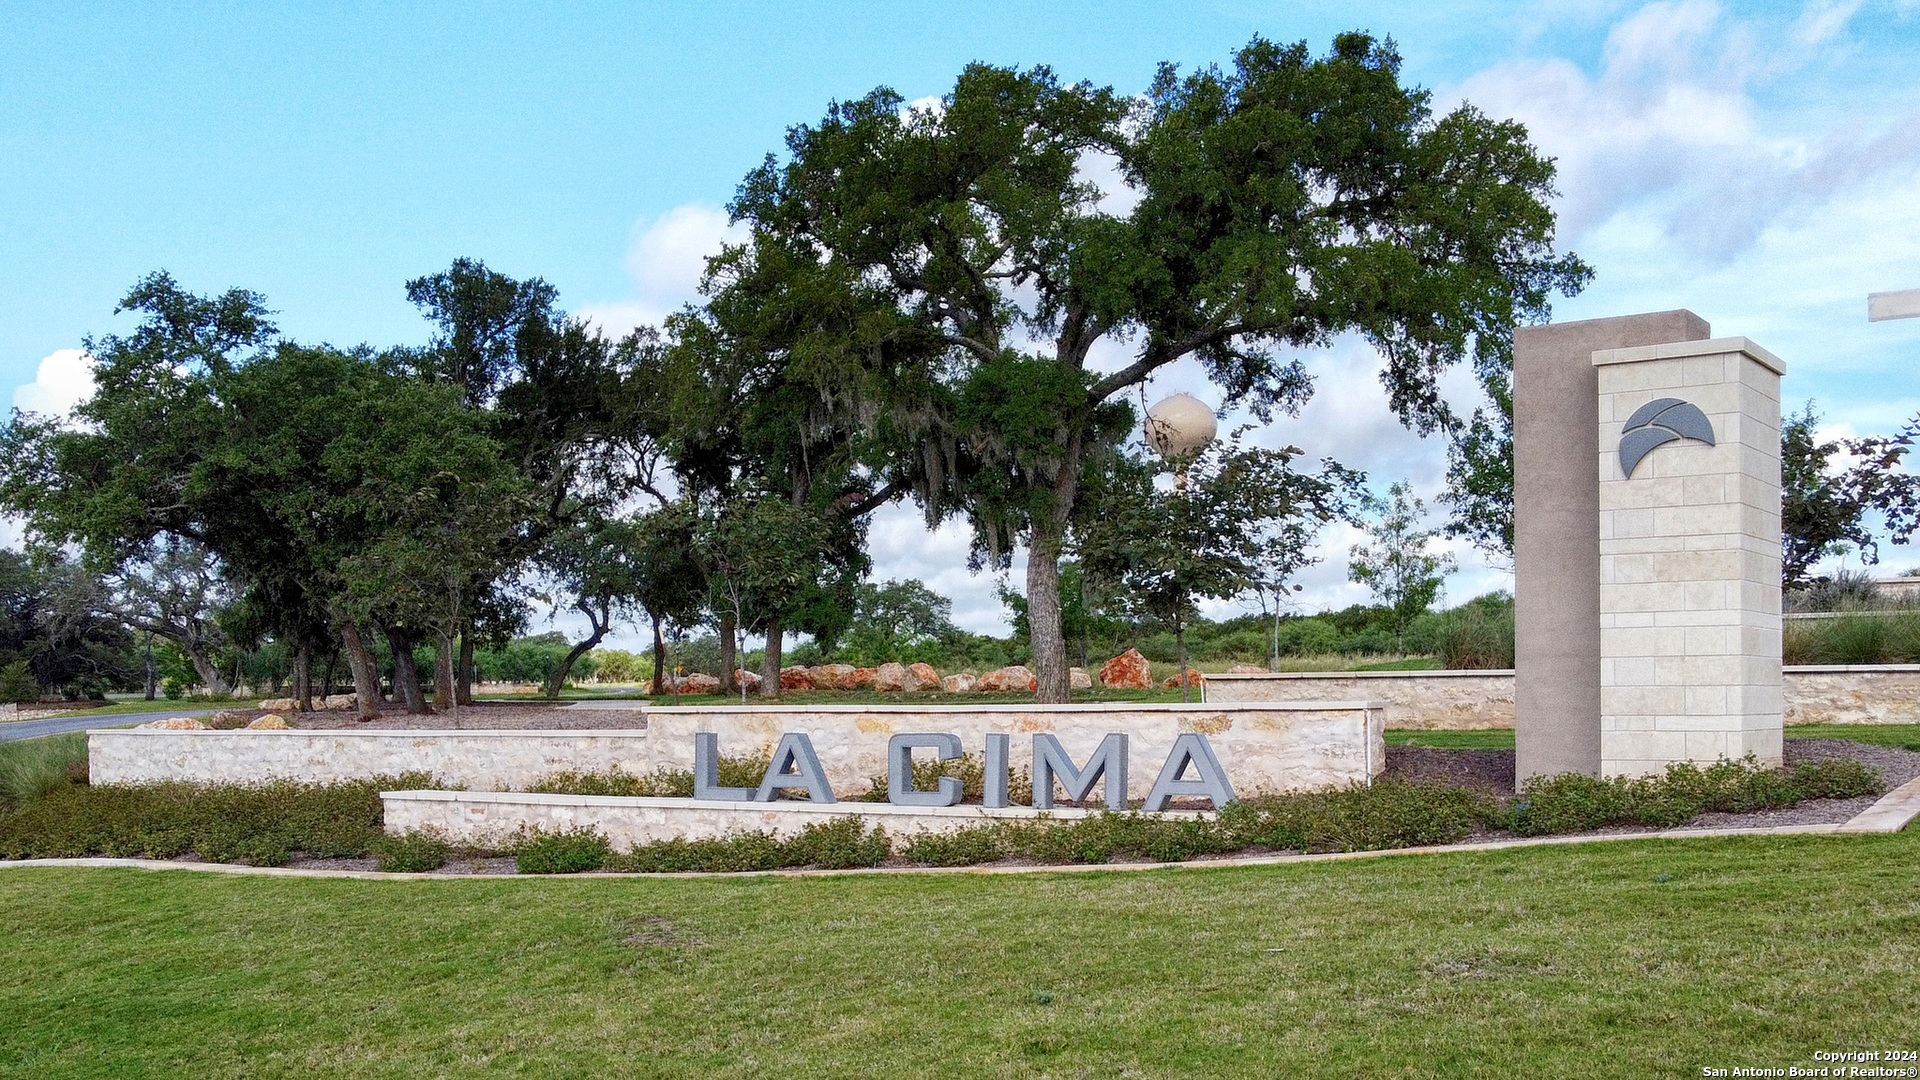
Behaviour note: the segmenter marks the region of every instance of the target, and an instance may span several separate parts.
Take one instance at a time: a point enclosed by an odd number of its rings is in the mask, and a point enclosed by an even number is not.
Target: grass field
[[[1275,867],[1118,873],[632,880],[382,881],[287,879],[123,870],[0,870],[0,921],[9,943],[0,972],[0,1075],[39,1077],[446,1076],[849,1077],[1699,1076],[1703,1067],[1811,1065],[1815,1050],[1913,1047],[1912,1003],[1920,992],[1920,834],[1628,842]]]

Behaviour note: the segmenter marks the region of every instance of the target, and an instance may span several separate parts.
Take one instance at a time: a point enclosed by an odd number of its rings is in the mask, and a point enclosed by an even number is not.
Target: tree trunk
[[[379,717],[380,689],[379,672],[365,638],[355,626],[348,624],[341,627],[341,639],[354,680],[358,718],[363,722]]]
[[[411,715],[432,715],[432,710],[425,699],[415,664],[413,643],[405,631],[397,628],[388,628],[386,635],[392,651],[394,669],[393,680],[395,699],[402,703]]]
[[[664,692],[664,681],[666,661],[666,650],[660,618],[650,616],[653,634],[653,654],[654,658],[653,675],[648,692],[654,694]]]
[[[459,662],[456,678],[456,700],[460,706],[471,706],[473,702],[472,686],[475,667],[475,642],[473,636],[471,622],[462,628],[460,637]]]
[[[784,632],[781,620],[775,618],[770,621],[766,631],[766,640],[763,659],[759,697],[767,699],[777,698],[779,692],[780,674]]]
[[[152,634],[148,633],[146,638],[145,661],[145,700],[150,701],[156,700],[157,684],[157,674],[152,651]]]
[[[1184,643],[1184,622],[1176,615],[1175,619],[1177,678],[1181,686],[1183,703],[1189,703],[1189,687],[1188,683],[1186,653]]]
[[[1082,445],[1077,432],[1069,440],[1054,486],[1053,505],[1048,513],[1036,517],[1031,527],[1027,576],[1030,642],[1034,653],[1037,703],[1062,704],[1071,702],[1071,680],[1062,616],[1058,564],[1077,491]]]
[[[335,688],[334,677],[341,650],[330,648],[327,657],[327,661],[322,680],[321,697],[328,697],[333,695]]]
[[[729,694],[735,691],[737,682],[733,673],[737,665],[735,638],[736,620],[730,616],[721,620],[719,630],[722,663],[719,675],[719,693]]]
[[[587,602],[581,602],[575,605],[588,616],[593,632],[589,637],[572,647],[552,676],[545,690],[546,698],[557,699],[571,669],[581,657],[598,645],[610,628],[610,616],[604,608],[597,614]]]
[[[312,650],[311,644],[303,640],[296,647],[294,661],[293,693],[300,711],[313,711]]]
[[[230,689],[223,676],[206,652],[203,645],[197,640],[189,638],[181,643],[197,675],[212,696],[223,696],[229,693]]]
[[[455,682],[455,650],[453,634],[449,632],[439,632],[437,636],[434,687],[435,707],[443,711],[453,709],[457,703],[457,692]]]
[[[1035,668],[1036,702],[1052,704],[1070,703],[1070,673],[1062,625],[1058,570],[1061,536],[1037,521],[1031,534],[1027,570],[1027,600],[1030,640]]]

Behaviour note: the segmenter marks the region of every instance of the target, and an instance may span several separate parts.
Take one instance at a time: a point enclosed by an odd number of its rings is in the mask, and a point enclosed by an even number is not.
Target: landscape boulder
[[[281,716],[270,713],[254,720],[247,725],[247,729],[258,730],[287,730],[291,727]]]
[[[1188,667],[1186,671],[1187,686],[1192,687],[1203,686],[1206,680],[1204,674],[1195,669]],[[1167,688],[1177,687],[1181,685],[1180,676],[1175,674],[1162,681],[1162,687]]]
[[[1092,680],[1086,669],[1079,667],[1071,667],[1070,672],[1070,684],[1073,689],[1087,689],[1093,686]]]
[[[208,728],[207,724],[195,718],[181,717],[174,717],[150,721],[137,725],[137,729],[150,730],[203,730]]]
[[[1037,689],[1037,682],[1031,670],[1023,665],[1013,665],[985,673],[976,680],[974,690],[981,692],[1032,692]]]
[[[818,690],[834,690],[840,688],[840,680],[856,671],[851,665],[839,664],[826,664],[808,669],[812,687]]]
[[[867,667],[853,668],[849,673],[843,675],[839,681],[837,688],[843,690],[870,689],[874,687],[878,669]]]
[[[814,688],[807,668],[803,666],[792,666],[781,669],[779,683],[781,690],[806,690]]]
[[[260,702],[259,708],[273,713],[301,711],[299,701],[292,698],[268,699]]]
[[[889,661],[875,670],[874,685],[875,690],[891,692],[917,691],[935,688],[940,684],[937,672],[928,665],[919,663],[909,666]]]
[[[218,730],[233,730],[247,727],[250,718],[245,712],[234,710],[219,710],[208,717],[205,726]]]
[[[760,684],[763,678],[757,673],[743,669],[736,669],[735,675],[738,685],[743,685],[748,689],[756,689]]]
[[[325,697],[319,707],[331,711],[351,710],[357,708],[357,696],[353,694],[339,694]]]
[[[1099,670],[1099,684],[1108,688],[1147,689],[1153,687],[1148,662],[1134,647],[1129,649],[1102,664]]]
[[[951,693],[968,693],[974,690],[976,680],[974,676],[964,673],[959,673],[943,679],[940,684],[942,690]]]
[[[1232,665],[1228,670],[1228,673],[1235,674],[1260,674],[1269,673],[1268,669],[1261,666],[1241,663]]]
[[[708,694],[720,692],[720,680],[715,676],[700,672],[693,672],[680,680],[678,692],[682,694]]]

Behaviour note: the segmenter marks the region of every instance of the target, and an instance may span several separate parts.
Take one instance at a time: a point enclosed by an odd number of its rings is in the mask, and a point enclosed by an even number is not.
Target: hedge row
[[[1741,812],[1790,806],[1807,799],[1854,797],[1882,790],[1876,772],[1849,759],[1802,765],[1790,771],[1761,769],[1750,761],[1674,766],[1658,777],[1603,780],[1570,774],[1537,782],[1522,796],[1506,798],[1437,783],[1392,779],[1336,791],[1249,798],[1205,819],[1167,819],[1109,811],[1073,820],[1042,819],[992,822],[949,833],[893,837],[850,816],[812,827],[787,840],[756,832],[703,841],[668,840],[617,853],[605,837],[589,829],[531,834],[509,848],[524,873],[567,873],[601,869],[660,872],[870,867],[892,860],[923,866],[958,866],[1012,859],[1049,863],[1164,861],[1272,850],[1316,852],[1387,849],[1457,842],[1482,829],[1537,835],[1622,826],[1674,826],[1710,811]],[[0,819],[0,858],[130,856],[169,858],[190,853],[215,861],[278,865],[300,852],[311,857],[376,857],[383,870],[429,870],[443,864],[454,850],[434,834],[383,837],[379,791],[435,786],[424,775],[325,785],[276,782],[254,785],[70,785],[17,805]],[[616,776],[549,778],[540,790],[583,790],[596,794],[683,794],[678,775],[620,779]],[[742,758],[722,770],[722,782],[745,787],[753,763]]]

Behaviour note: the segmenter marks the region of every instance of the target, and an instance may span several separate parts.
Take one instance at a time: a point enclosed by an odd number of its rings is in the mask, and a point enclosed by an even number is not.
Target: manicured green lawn
[[[1629,842],[1276,867],[1129,873],[629,880],[415,881],[296,880],[120,870],[0,870],[0,1074],[25,1077],[546,1076],[676,1077],[1699,1076],[1703,1067],[1811,1065],[1815,1049],[1913,1046],[1913,1002],[1920,993],[1920,834]]]

